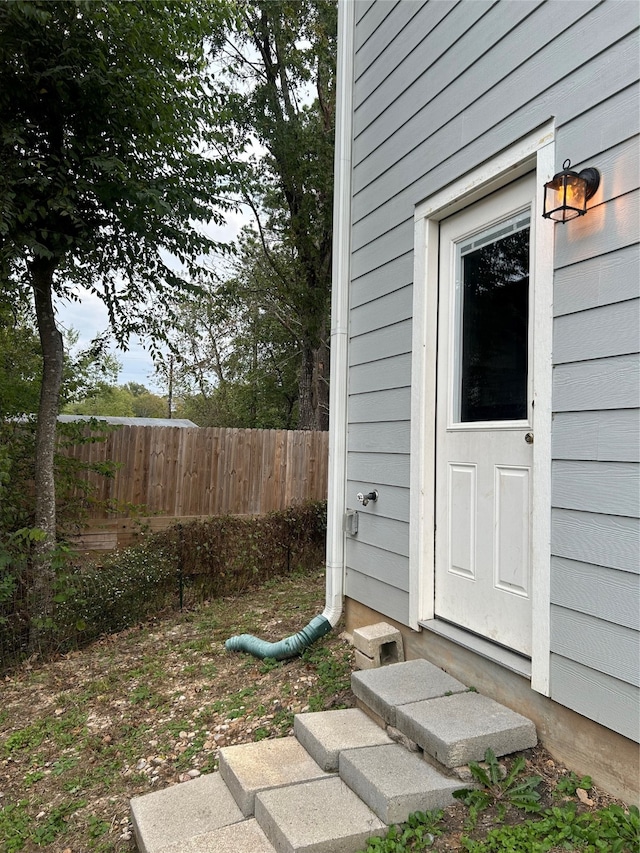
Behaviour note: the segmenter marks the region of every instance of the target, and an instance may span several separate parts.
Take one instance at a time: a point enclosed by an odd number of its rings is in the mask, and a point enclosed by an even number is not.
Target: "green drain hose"
[[[242,651],[247,652],[260,659],[271,658],[278,660],[282,660],[296,656],[300,654],[317,640],[327,634],[332,628],[331,622],[321,614],[310,621],[307,626],[297,633],[274,643],[268,642],[249,634],[236,635],[226,640],[225,647],[228,651]]]

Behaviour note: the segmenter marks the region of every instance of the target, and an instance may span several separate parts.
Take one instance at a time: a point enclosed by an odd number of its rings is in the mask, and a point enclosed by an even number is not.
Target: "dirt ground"
[[[234,633],[250,632],[274,641],[297,631],[324,607],[324,573],[320,571],[275,581],[241,596],[209,602],[189,612],[168,614],[48,662],[30,661],[3,679],[0,707],[0,849],[9,853],[47,850],[51,853],[122,853],[135,850],[129,818],[129,798],[176,784],[186,784],[198,775],[216,770],[219,747],[292,734],[293,714],[354,705],[349,683],[354,661],[350,645],[337,629],[301,658],[279,664],[225,651],[224,640]],[[559,803],[557,783],[569,773],[540,748],[525,752],[526,773],[543,777],[544,803]],[[457,850],[468,819],[468,808],[460,803],[446,810],[444,834],[436,838],[434,850]],[[612,801],[603,793],[592,788],[582,794],[581,808],[596,809]],[[481,836],[497,817],[491,809],[481,814],[474,835]],[[507,807],[504,822],[522,820],[522,813]]]

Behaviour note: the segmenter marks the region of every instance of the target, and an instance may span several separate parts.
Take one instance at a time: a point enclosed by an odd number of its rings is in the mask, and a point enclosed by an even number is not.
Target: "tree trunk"
[[[56,324],[52,298],[52,283],[56,262],[37,259],[31,266],[31,273],[38,329],[40,338],[43,358],[43,369],[36,435],[35,462],[35,527],[41,530],[44,535],[35,545],[32,572],[30,611],[31,623],[29,638],[29,652],[33,653],[39,650],[46,620],[52,615],[54,573],[52,568],[51,553],[56,541],[56,496],[54,474],[54,458],[56,442],[56,427],[64,357],[63,338]]]
[[[326,343],[322,342],[318,348],[306,343],[304,347],[299,379],[299,405],[298,430],[327,430],[329,425],[329,388],[328,384],[329,364],[329,352]]]

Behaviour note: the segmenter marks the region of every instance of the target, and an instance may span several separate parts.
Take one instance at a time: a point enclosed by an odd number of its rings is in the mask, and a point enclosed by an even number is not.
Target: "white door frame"
[[[438,260],[439,250],[439,222],[534,169],[536,173],[536,237],[532,249],[535,274],[533,364],[534,375],[535,437],[533,448],[532,561],[532,638],[531,687],[544,695],[549,695],[550,625],[550,520],[551,498],[551,380],[554,227],[552,222],[541,219],[543,187],[555,172],[555,130],[552,121],[418,205],[414,214],[414,241],[410,509],[410,625],[418,630],[421,622],[434,618],[435,562],[434,546],[435,504],[435,424]]]

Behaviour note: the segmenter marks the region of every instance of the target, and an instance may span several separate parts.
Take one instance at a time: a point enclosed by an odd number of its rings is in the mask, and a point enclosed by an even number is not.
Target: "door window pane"
[[[458,245],[458,315],[461,319],[458,338],[458,422],[522,420],[527,418],[528,332],[529,306],[529,215],[521,214]]]

